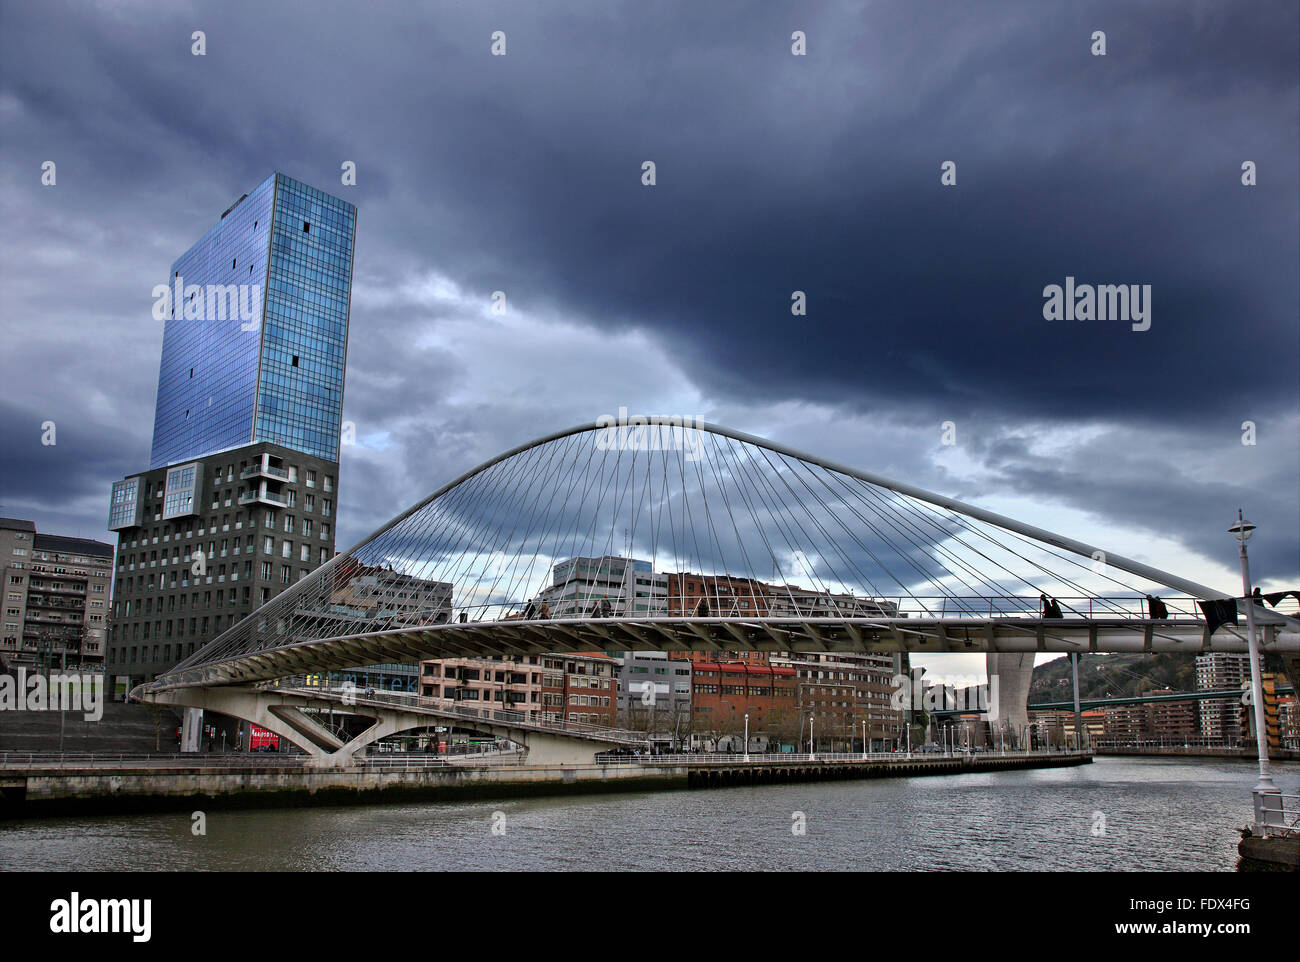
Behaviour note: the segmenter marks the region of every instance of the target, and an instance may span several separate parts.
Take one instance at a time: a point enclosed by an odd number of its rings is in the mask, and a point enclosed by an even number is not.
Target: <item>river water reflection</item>
[[[207,812],[207,836],[194,837],[188,813],[0,821],[0,870],[279,870],[302,871],[399,870],[1234,870],[1238,828],[1250,822],[1254,763],[1213,759],[1102,758],[1077,768],[936,777],[449,803]],[[1300,764],[1275,765],[1275,780],[1284,791],[1300,791]]]

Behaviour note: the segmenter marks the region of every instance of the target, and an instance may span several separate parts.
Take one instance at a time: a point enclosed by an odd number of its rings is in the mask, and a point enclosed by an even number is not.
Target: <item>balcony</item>
[[[246,480],[257,477],[263,477],[282,482],[288,481],[289,477],[287,469],[277,467],[267,464],[257,464],[244,469],[239,474],[239,480]]]
[[[283,508],[287,506],[286,500],[281,495],[266,491],[264,485],[261,491],[248,492],[239,497],[239,505],[242,506],[259,503],[279,508]]]
[[[34,608],[28,608],[25,621],[30,624],[36,624],[54,626],[80,627],[82,623],[81,617],[43,611],[39,611]]]
[[[77,611],[84,611],[86,607],[85,598],[68,598],[56,596],[44,596],[29,594],[28,599],[29,608],[47,608]]]

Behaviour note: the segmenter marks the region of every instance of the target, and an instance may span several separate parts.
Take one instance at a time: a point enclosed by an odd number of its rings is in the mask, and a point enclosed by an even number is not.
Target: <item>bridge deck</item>
[[[981,652],[1247,652],[1245,632],[1225,626],[1210,636],[1203,621],[1188,619],[973,617],[838,618],[736,617],[588,618],[467,622],[403,628],[318,639],[272,643],[227,659],[160,675],[146,690],[245,683],[368,664],[438,658],[528,655],[571,652],[670,651],[720,652],[733,651],[972,653]],[[1260,626],[1262,651],[1300,652],[1300,632],[1270,624]]]

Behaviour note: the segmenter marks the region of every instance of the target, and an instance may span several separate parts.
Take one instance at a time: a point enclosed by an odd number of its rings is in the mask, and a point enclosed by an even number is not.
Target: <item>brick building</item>
[[[4,615],[0,637],[0,660],[10,667],[100,670],[103,666],[109,618],[109,591],[112,574],[113,546],[95,540],[37,533],[34,522],[0,517],[0,574],[4,588]]]

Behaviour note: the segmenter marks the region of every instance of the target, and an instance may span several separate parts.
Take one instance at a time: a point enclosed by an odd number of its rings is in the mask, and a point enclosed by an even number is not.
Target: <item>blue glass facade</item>
[[[282,176],[276,193],[257,400],[256,440],[270,441],[337,462],[348,328],[355,215],[354,206],[301,183]]]
[[[277,172],[240,200],[205,236],[171,266],[172,303],[166,317],[150,468],[156,468],[257,441],[269,441],[337,462],[346,348],[356,207]]]

